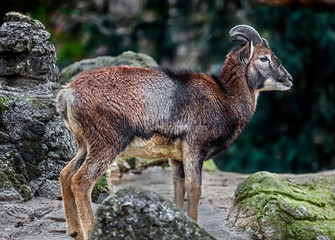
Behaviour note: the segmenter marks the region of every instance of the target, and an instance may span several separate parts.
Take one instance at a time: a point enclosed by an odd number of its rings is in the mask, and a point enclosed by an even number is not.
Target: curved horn
[[[231,29],[229,33],[231,37],[231,41],[239,41],[239,40],[244,42],[248,41],[252,41],[254,45],[263,43],[262,42],[262,39],[258,32],[253,28],[247,25],[238,25]]]

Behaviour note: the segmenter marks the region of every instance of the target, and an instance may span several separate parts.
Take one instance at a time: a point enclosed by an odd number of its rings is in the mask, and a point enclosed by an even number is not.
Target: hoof
[[[75,237],[79,234],[75,231],[71,233],[70,236],[74,238]]]

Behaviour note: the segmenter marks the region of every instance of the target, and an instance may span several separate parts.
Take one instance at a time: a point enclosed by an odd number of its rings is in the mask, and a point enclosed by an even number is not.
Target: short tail
[[[73,89],[67,86],[66,86],[58,93],[57,98],[57,106],[56,104],[57,110],[65,122],[69,120],[69,115],[71,111],[71,107],[73,103],[74,99],[73,93]]]

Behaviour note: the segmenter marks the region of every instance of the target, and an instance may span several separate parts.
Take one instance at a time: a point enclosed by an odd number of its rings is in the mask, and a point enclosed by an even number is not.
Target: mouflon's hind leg
[[[72,178],[71,188],[73,192],[77,209],[78,214],[80,221],[83,233],[83,239],[87,240],[94,221],[94,216],[91,204],[91,192],[94,186],[97,181],[105,172],[110,164],[115,159],[118,154],[112,147],[107,144],[100,142],[99,146],[94,147],[88,146],[88,153],[85,161],[80,168]]]
[[[62,198],[64,202],[64,206],[66,218],[67,226],[67,234],[72,237],[76,237],[78,239],[82,238],[83,234],[81,230],[81,227],[78,215],[77,208],[72,190],[71,189],[71,179],[72,177],[80,167],[85,160],[87,152],[86,145],[82,138],[76,135],[75,137],[77,144],[78,150],[75,157],[63,168],[60,174],[60,178],[59,178],[61,186],[62,194]]]
[[[177,206],[179,209],[183,211],[184,207],[185,187],[185,177],[183,165],[183,163],[184,162],[172,159],[171,158],[170,162],[172,173],[172,177],[174,189],[174,202]]]
[[[185,177],[185,181],[187,196],[187,215],[195,221],[197,221],[198,215],[198,206],[202,191],[202,170],[203,160],[199,154],[196,154],[197,151],[194,151],[194,149],[190,149],[187,143],[183,141],[183,148],[182,146],[183,154],[183,158]]]

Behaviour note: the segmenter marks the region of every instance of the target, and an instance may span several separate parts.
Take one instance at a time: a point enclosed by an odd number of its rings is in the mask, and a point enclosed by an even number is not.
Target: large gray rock
[[[4,22],[0,29],[0,75],[4,76],[17,78],[18,76],[31,78],[46,81],[55,81],[58,77],[58,69],[55,64],[56,62],[56,57],[55,48],[48,40],[51,36],[45,29],[42,23],[19,13],[11,12],[5,15]]]
[[[259,172],[250,176],[243,182],[238,187],[235,193],[235,198],[234,205],[230,212],[229,219],[234,222],[237,226],[244,228],[250,228],[261,233],[264,239],[271,240],[291,239],[300,240],[326,240],[335,239],[335,202],[334,198],[335,182],[335,175],[308,176],[304,181],[300,181],[299,185],[293,183],[278,175],[266,172]]]
[[[127,51],[115,57],[109,56],[103,56],[89,59],[85,59],[74,63],[65,68],[61,71],[60,76],[59,83],[63,84],[71,82],[81,73],[88,70],[100,67],[109,66],[127,65],[148,68],[153,67],[157,67],[157,64],[155,60],[149,56],[141,53],[135,53],[131,51]]]
[[[65,127],[62,120],[57,116],[55,105],[55,97],[61,86],[56,82],[59,75],[57,67],[55,66],[56,58],[55,48],[48,40],[50,36],[41,23],[19,13],[11,12],[5,15],[3,24],[0,28],[0,201],[25,200],[40,192],[39,188],[44,184],[46,179],[51,180],[58,180],[59,172],[75,152],[75,145],[71,135]],[[42,195],[48,195],[45,187]]]
[[[190,219],[182,212],[169,200],[153,192],[141,189],[137,187],[129,187],[119,191],[115,194],[109,197],[98,207],[94,224],[90,237],[91,240],[116,239],[128,240],[133,239],[154,240],[159,239],[174,240],[181,239],[204,240],[215,239],[196,223]]]

